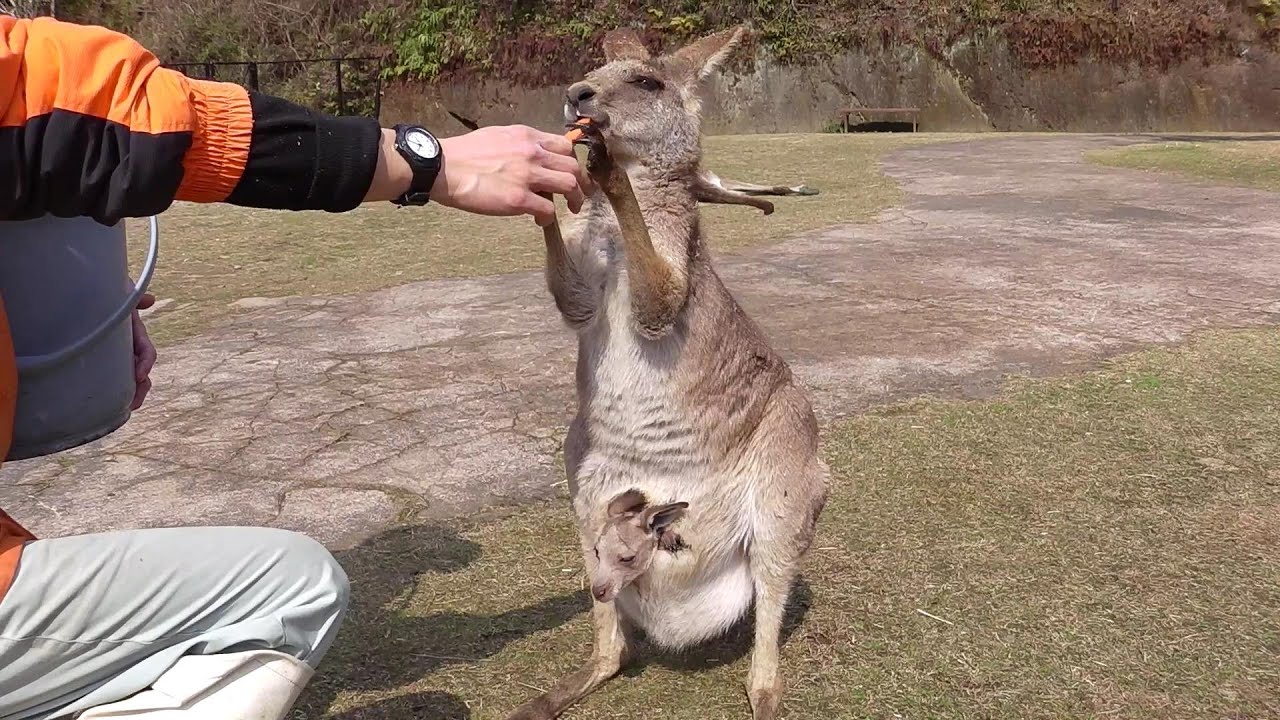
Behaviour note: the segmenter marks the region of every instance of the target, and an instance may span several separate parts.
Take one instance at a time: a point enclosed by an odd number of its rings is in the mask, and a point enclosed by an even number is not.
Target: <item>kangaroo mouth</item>
[[[591,130],[597,133],[603,132],[609,128],[609,118],[607,114],[602,112],[591,112],[593,113],[579,114],[575,120],[575,124],[589,126]]]
[[[593,109],[579,110],[566,103],[564,110],[564,116],[567,126],[593,125],[596,130],[605,130],[609,125],[609,117],[607,113]]]
[[[596,150],[603,144],[604,140],[602,121],[596,119],[592,116],[578,115],[576,120],[565,125],[568,130],[565,137],[575,145],[585,146]]]

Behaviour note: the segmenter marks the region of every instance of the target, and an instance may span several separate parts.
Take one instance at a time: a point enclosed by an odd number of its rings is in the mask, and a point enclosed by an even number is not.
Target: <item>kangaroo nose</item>
[[[592,588],[592,593],[596,600],[603,601],[608,593],[608,586],[598,586]]]
[[[571,105],[577,108],[580,104],[589,100],[596,95],[595,89],[585,82],[578,82],[571,86],[567,92],[567,98]]]

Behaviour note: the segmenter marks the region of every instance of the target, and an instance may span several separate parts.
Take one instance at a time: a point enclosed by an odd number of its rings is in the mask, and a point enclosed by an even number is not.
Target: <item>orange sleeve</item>
[[[77,25],[46,18],[26,20],[5,16],[0,17],[0,151],[9,179],[0,179],[0,219],[21,219],[51,212],[58,215],[89,215],[104,221],[160,212],[176,199],[204,202],[225,201],[239,182],[249,156],[254,121],[247,90],[234,84],[193,80],[162,66],[156,57],[127,36],[99,27]]]

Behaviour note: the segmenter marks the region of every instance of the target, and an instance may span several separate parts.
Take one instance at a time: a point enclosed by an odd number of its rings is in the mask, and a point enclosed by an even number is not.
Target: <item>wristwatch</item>
[[[400,206],[419,206],[427,204],[430,199],[430,192],[441,169],[443,160],[440,142],[425,128],[416,125],[398,124],[393,127],[395,134],[395,150],[408,162],[413,174],[412,181],[408,191],[391,201]]]

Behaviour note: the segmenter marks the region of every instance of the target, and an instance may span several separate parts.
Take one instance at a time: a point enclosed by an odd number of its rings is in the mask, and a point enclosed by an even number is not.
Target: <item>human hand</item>
[[[554,201],[538,193],[564,194],[571,212],[578,213],[584,202],[584,190],[590,183],[573,152],[573,145],[561,135],[547,133],[525,126],[489,126],[458,137],[441,139],[444,161],[443,168],[431,192],[432,199],[444,205],[483,215],[509,216],[531,214],[539,225],[545,226],[555,221]]]
[[[155,363],[157,356],[156,350],[147,332],[138,310],[150,308],[155,302],[155,296],[149,293],[143,295],[132,315],[133,347],[136,390],[130,409],[137,410],[141,407],[152,385],[149,375]]]

